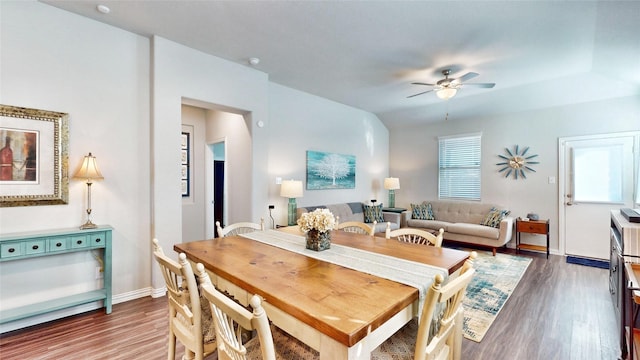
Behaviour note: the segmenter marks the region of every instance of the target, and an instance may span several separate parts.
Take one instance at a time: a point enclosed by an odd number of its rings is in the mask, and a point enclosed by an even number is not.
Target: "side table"
[[[402,214],[408,209],[403,208],[393,207],[384,207],[380,210],[383,212],[392,213],[398,214],[399,218],[399,227],[406,227],[406,220],[405,215]]]
[[[387,208],[383,207],[381,210],[384,212],[402,213],[408,209],[405,208],[396,208],[398,207],[391,208]]]
[[[524,221],[518,217],[516,220],[516,252],[519,252],[521,250],[530,250],[537,251],[546,252],[546,257],[548,260],[549,254],[549,220],[532,220]],[[521,233],[537,234],[546,235],[546,247],[537,245],[525,244],[521,243]]]

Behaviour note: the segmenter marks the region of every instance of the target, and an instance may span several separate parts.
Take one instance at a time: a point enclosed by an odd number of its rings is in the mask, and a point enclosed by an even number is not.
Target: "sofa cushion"
[[[381,203],[378,205],[364,205],[362,206],[364,211],[364,222],[367,223],[372,223],[375,221],[381,223],[379,222],[384,222],[384,219],[382,213],[382,208],[383,204]]]
[[[385,222],[379,223],[381,222],[377,223],[374,232],[377,233],[384,233],[386,230],[387,226],[387,222]],[[394,222],[389,222],[390,230],[395,230],[400,228],[399,224]]]
[[[500,208],[502,207],[494,204],[486,204],[468,201],[457,201],[434,200],[430,201],[423,201],[424,205],[431,203],[435,219],[453,223],[465,223],[480,224],[487,214],[492,208]]]
[[[480,224],[459,223],[449,224],[447,231],[451,233],[481,237],[486,238],[497,240],[499,237],[500,233],[498,229],[493,227],[478,225]]]
[[[429,204],[410,204],[412,213],[412,219],[427,220],[434,220],[435,218],[432,210],[432,206],[430,202]]]
[[[498,228],[502,219],[506,216],[510,214],[510,210],[504,210],[496,209],[494,206],[487,214],[480,224],[480,225],[489,226],[494,228]]]
[[[323,209],[327,209],[335,216],[340,218],[336,221],[343,222],[351,221],[364,222],[364,204],[360,202],[351,202],[349,203],[344,203],[324,205],[316,206],[298,207],[296,211],[298,219],[301,215],[319,208]],[[382,220],[378,221],[376,228],[376,232],[383,232],[386,230],[387,222],[389,222],[392,230],[399,228],[402,220],[402,214],[393,212],[381,212]],[[383,206],[382,204],[378,205],[381,211]]]
[[[407,227],[421,228],[425,228],[434,230],[438,230],[441,228],[447,231],[451,223],[443,221],[437,220],[429,220],[411,219],[407,219]]]

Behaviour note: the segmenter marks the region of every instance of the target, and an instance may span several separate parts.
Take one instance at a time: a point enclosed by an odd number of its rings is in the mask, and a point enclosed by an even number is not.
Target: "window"
[[[481,134],[472,134],[457,136],[439,137],[439,199],[445,199],[480,200],[481,153]]]
[[[573,162],[573,197],[576,202],[583,202],[624,204],[623,193],[623,145],[616,145],[573,148],[572,152]]]

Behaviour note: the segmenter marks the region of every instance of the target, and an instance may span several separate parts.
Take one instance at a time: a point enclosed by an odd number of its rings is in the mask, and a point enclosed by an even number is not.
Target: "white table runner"
[[[330,249],[321,252],[306,249],[306,240],[304,236],[290,234],[274,230],[267,230],[243,234],[241,236],[313,258],[383,278],[417,288],[420,295],[419,309],[421,309],[427,289],[431,285],[436,274],[441,274],[446,281],[449,272],[445,269],[421,263],[340,245],[332,243]]]

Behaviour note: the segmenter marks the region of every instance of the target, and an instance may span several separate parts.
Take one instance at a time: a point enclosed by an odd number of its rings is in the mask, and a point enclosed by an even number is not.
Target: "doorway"
[[[196,190],[191,197],[194,203],[187,207],[183,206],[183,241],[191,241],[206,238],[212,238],[216,235],[215,220],[225,224],[241,221],[248,218],[252,208],[252,154],[251,113],[243,111],[183,98],[183,123],[194,125],[193,149],[198,152],[194,154],[193,181]],[[214,161],[222,161],[217,171],[214,170]],[[214,180],[214,174],[218,174],[218,180]]]
[[[214,207],[214,223],[220,223],[222,227],[226,226],[223,215],[224,211],[224,176],[225,160],[214,160],[214,171],[213,176],[214,180],[213,187],[214,197],[213,195]],[[216,238],[218,237],[217,228],[216,228],[214,233]]]
[[[609,261],[609,234],[611,210],[633,206],[634,170],[637,157],[634,153],[640,133],[619,133],[577,137],[560,138],[559,143],[559,173],[560,177],[559,216],[560,249],[566,255]]]
[[[207,152],[205,172],[206,172],[206,184],[207,202],[211,206],[207,206],[206,217],[206,226],[207,238],[216,237],[218,236],[215,224],[218,220],[223,227],[226,225],[226,209],[227,205],[226,196],[226,138],[216,140],[212,143],[207,144]]]

